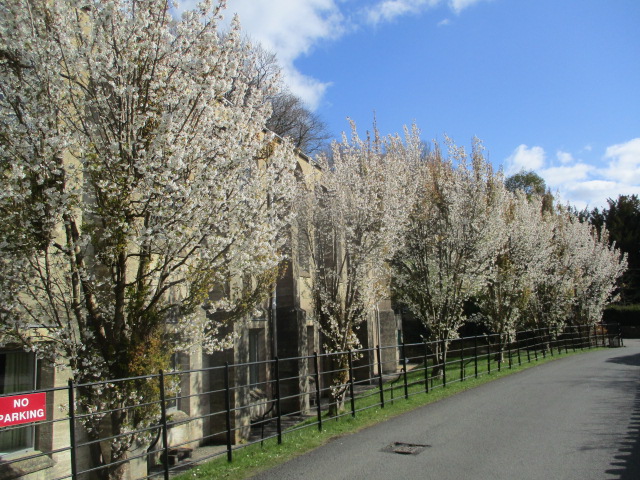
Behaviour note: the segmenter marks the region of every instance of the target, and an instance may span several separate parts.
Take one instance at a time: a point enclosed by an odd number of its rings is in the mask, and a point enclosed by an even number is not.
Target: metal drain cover
[[[401,442],[394,442],[383,449],[383,451],[405,455],[416,455],[420,453],[430,446],[425,444],[417,444]]]

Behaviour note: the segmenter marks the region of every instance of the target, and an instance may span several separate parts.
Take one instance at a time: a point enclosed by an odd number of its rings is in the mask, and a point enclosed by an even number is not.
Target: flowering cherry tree
[[[380,138],[375,131],[374,138],[360,139],[353,124],[352,139],[343,138],[342,143],[333,143],[331,159],[321,156],[318,160],[319,171],[301,183],[297,202],[297,226],[302,247],[307,250],[312,278],[311,284],[314,319],[322,332],[325,350],[331,352],[343,352],[359,346],[356,331],[372,312],[377,302],[389,295],[389,271],[387,261],[395,252],[404,228],[411,184],[404,173],[409,159],[418,157],[421,147],[417,131],[408,131],[404,142],[399,136]],[[346,357],[335,356],[338,363],[331,368],[334,372],[333,379],[334,409],[341,409],[348,377],[346,370]]]
[[[605,306],[615,298],[617,282],[626,269],[627,263],[626,256],[619,251],[614,244],[610,246],[606,227],[602,227],[600,233],[590,224],[586,221],[581,221],[577,216],[567,213],[564,217],[565,224],[570,240],[569,245],[570,267],[572,283],[572,310],[570,320],[577,325],[593,325],[601,320]]]
[[[419,192],[411,213],[409,226],[403,245],[394,260],[394,287],[397,299],[408,307],[411,311],[429,330],[431,340],[438,341],[437,355],[439,365],[445,362],[448,341],[458,336],[458,330],[465,318],[463,311],[465,301],[480,292],[486,283],[489,270],[494,263],[498,248],[504,237],[500,209],[506,195],[500,176],[496,175],[482,153],[482,145],[476,140],[470,156],[461,148],[449,141],[449,156],[444,159],[438,146],[424,161],[417,164],[414,175],[418,183]]]
[[[606,229],[599,234],[595,229],[562,206],[558,206],[554,211],[544,217],[545,228],[551,233],[548,246],[548,254],[541,259],[539,274],[534,277],[526,309],[527,317],[523,321],[523,326],[548,329],[552,335],[567,324],[582,325],[592,325],[601,320],[603,310],[606,304],[614,300],[618,279],[626,268],[626,259],[615,246],[609,246]]]
[[[281,259],[282,233],[289,220],[284,213],[293,191],[293,155],[286,143],[272,141],[262,132],[271,110],[262,98],[268,87],[250,88],[252,52],[241,40],[238,22],[223,36],[216,27],[225,3],[204,2],[177,22],[170,16],[168,0],[1,0],[0,5],[0,210],[3,218],[0,242],[0,338],[3,343],[17,343],[52,360],[62,353],[78,383],[147,374],[165,366],[175,341],[198,341],[210,350],[221,347],[211,315],[217,312],[229,319],[240,317],[261,299]],[[111,386],[101,392],[83,389],[79,401],[86,406],[105,406],[114,412],[86,427],[93,439],[107,420],[112,436],[149,422],[152,415],[134,415],[118,409],[147,391],[139,385],[128,389]],[[94,460],[100,465],[124,459],[136,436],[130,435],[112,441],[109,455],[93,448]],[[121,477],[125,469],[119,465],[102,470],[103,476]]]
[[[528,196],[524,191],[516,191],[503,205],[500,213],[502,223],[495,233],[500,240],[497,253],[488,271],[485,284],[475,299],[480,309],[484,322],[492,332],[500,334],[501,345],[509,339],[503,335],[514,335],[518,327],[522,324],[526,309],[534,285],[544,274],[544,266],[551,253],[551,232],[543,217],[543,197],[538,195]]]

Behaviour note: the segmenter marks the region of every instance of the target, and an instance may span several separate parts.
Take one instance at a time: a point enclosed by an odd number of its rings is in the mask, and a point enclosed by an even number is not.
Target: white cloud
[[[383,0],[366,10],[366,18],[367,22],[376,25],[383,22],[389,22],[402,15],[419,13],[427,9],[438,5],[441,0]]]
[[[514,151],[505,161],[505,169],[507,176],[518,172],[522,170],[538,170],[544,167],[546,155],[544,149],[539,146],[534,146],[530,148],[524,144],[520,144]]]
[[[602,208],[607,206],[607,199],[611,198],[615,199],[620,195],[640,194],[640,186],[604,180],[588,180],[580,182],[570,182],[562,185],[557,191],[561,203],[569,203],[579,209],[587,208],[592,209],[596,207]]]
[[[449,0],[450,7],[454,12],[459,14],[461,11],[469,7],[482,1],[487,1],[485,0]]]
[[[442,26],[447,26],[451,24],[451,20],[447,18],[446,18],[438,22],[437,26],[441,27]]]
[[[339,38],[366,25],[376,25],[393,20],[403,15],[417,14],[445,3],[445,0],[378,0],[368,7],[363,8],[345,0],[227,0],[227,9],[224,13],[227,22],[236,12],[239,16],[243,31],[252,39],[261,43],[265,49],[275,52],[282,67],[284,79],[293,93],[301,97],[311,109],[315,109],[319,104],[326,90],[331,84],[331,79],[321,80],[305,75],[296,68],[295,60],[311,52],[313,48],[325,41]],[[457,14],[467,7],[484,0],[446,0],[446,4]],[[194,8],[199,0],[185,0],[180,3],[179,11]],[[438,25],[448,25],[447,19]]]
[[[295,68],[294,61],[299,57],[309,53],[315,45],[321,41],[338,38],[344,33],[346,28],[343,16],[335,0],[307,0],[303,1],[277,0],[229,0],[228,5],[228,13],[238,13],[244,33],[248,34],[252,40],[258,41],[265,49],[275,52],[282,67],[284,79],[292,92],[302,98],[310,108],[316,109],[329,83],[305,75]]]
[[[309,76],[305,76],[291,65],[285,65],[283,68],[283,77],[291,92],[303,100],[311,110],[315,110],[320,104],[326,90],[331,84],[330,82],[321,82]]]
[[[606,177],[611,179],[634,184],[640,184],[640,138],[636,138],[627,142],[611,146],[606,149],[605,158],[608,162],[608,167],[602,172]]]
[[[545,179],[545,181],[550,188],[560,187],[567,184],[572,184],[578,181],[582,181],[588,179],[589,175],[596,167],[583,163],[576,163],[578,164],[567,166],[568,165],[547,168],[539,170],[539,174]]]
[[[294,61],[298,58],[309,53],[313,47],[322,41],[339,38],[347,31],[347,24],[335,0],[306,0],[302,1],[280,0],[228,0],[226,9],[223,13],[227,24],[234,14],[238,14],[243,31],[253,41],[257,41],[267,50],[276,53],[281,66],[284,80],[294,94],[298,95],[312,110],[318,106],[325,91],[330,84],[303,74],[295,68]],[[197,0],[180,1],[180,11],[187,10],[196,7]]]
[[[640,137],[607,148],[599,164],[585,162],[575,157],[572,153],[561,150],[556,151],[555,158],[547,158],[544,149],[539,146],[529,147],[523,144],[517,147],[505,161],[505,169],[508,176],[521,170],[535,170],[545,181],[547,185],[558,198],[561,203],[568,203],[580,209],[606,206],[608,198],[616,198],[620,195],[640,194]],[[583,152],[592,150],[583,147]]]
[[[556,155],[558,159],[561,164],[566,165],[576,162],[571,153],[558,150],[556,154]]]
[[[366,14],[365,16],[367,23],[375,25],[385,22],[393,21],[398,17],[409,14],[418,14],[428,9],[433,8],[443,3],[442,0],[380,0],[374,5],[365,10]],[[448,6],[454,13],[458,14],[468,7],[485,0],[448,0]],[[450,20],[443,20],[437,25],[448,25]]]

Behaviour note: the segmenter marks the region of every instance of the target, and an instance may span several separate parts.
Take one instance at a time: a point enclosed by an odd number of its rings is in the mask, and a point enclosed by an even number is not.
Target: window
[[[11,352],[0,352],[0,394],[6,394],[24,392],[30,391],[36,389],[36,360],[34,354],[21,351],[15,351]],[[34,448],[35,427],[31,425],[15,428],[9,428],[0,432],[0,455]]]
[[[249,332],[249,382],[252,388],[257,388],[260,380],[260,364],[255,363],[260,361],[260,338],[261,330],[257,329],[251,329]]]

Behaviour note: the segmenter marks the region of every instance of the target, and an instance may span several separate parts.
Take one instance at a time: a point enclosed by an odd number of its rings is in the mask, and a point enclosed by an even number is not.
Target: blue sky
[[[405,124],[417,123],[425,140],[442,140],[446,134],[459,144],[470,146],[473,135],[483,140],[490,160],[510,174],[523,168],[535,170],[562,199],[580,208],[606,205],[606,198],[640,192],[640,0],[228,0],[228,13],[238,12],[245,33],[277,53],[290,88],[323,118],[336,138],[348,127],[347,116],[355,120],[361,131],[371,128],[374,111],[382,134],[400,132]]]

